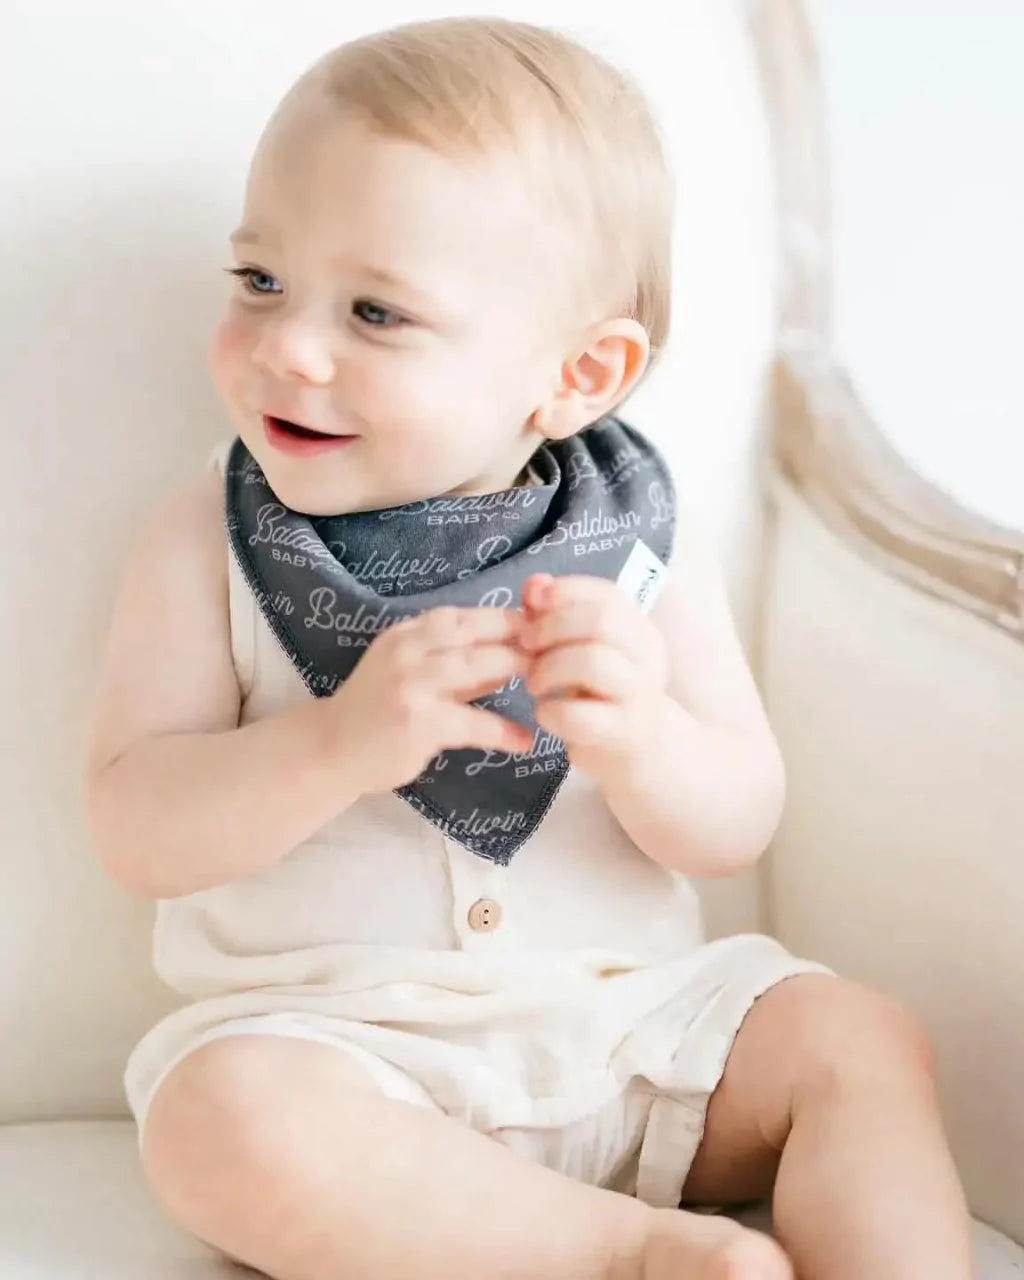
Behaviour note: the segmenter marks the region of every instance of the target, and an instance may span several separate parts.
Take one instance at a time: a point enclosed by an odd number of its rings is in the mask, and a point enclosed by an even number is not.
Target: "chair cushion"
[[[0,1275],[21,1280],[211,1280],[237,1280],[259,1274],[230,1263],[198,1241],[175,1228],[149,1193],[139,1162],[135,1125],[130,1121],[69,1121],[0,1126]]]
[[[0,1275],[25,1280],[201,1280],[239,1280],[259,1274],[231,1263],[175,1228],[149,1194],[138,1159],[135,1125],[125,1121],[73,1121],[0,1126],[0,1269]],[[1023,1280],[1024,1250],[982,1223],[975,1226],[976,1280]],[[769,1227],[768,1211],[761,1208],[739,1216],[761,1230]]]
[[[1020,763],[1024,748],[1024,531],[999,530],[932,491],[882,448],[849,383],[809,351],[779,361],[776,389],[776,476],[772,488],[771,590],[762,613],[759,676],[789,774],[786,811],[764,869],[769,907],[766,928],[789,948],[898,999],[917,1014],[934,1043],[945,1118],[957,1166],[974,1212],[1024,1240],[1024,1117],[1019,1086],[1024,1067],[1024,952],[1019,944],[1024,897],[1021,857],[1024,805]]]

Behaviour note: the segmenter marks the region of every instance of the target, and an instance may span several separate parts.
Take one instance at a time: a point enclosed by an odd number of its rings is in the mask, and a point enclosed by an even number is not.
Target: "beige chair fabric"
[[[763,685],[790,771],[787,810],[772,852],[767,880],[769,926],[789,947],[900,997],[923,1017],[937,1046],[943,1092],[960,1165],[976,1214],[1024,1240],[1024,944],[1024,793],[1019,782],[1024,753],[1024,645],[997,627],[890,574],[823,522],[801,493],[781,481],[773,493],[776,518],[771,590],[762,632]]]
[[[967,610],[1024,643],[1024,533],[1003,528],[963,508],[915,474],[891,448],[865,412],[848,377],[819,349],[810,348],[780,351],[774,374],[773,448],[775,465],[830,527],[883,568],[935,597]]]
[[[774,137],[782,263],[778,342],[770,406],[770,448],[765,485],[770,513],[760,645],[760,675],[789,767],[790,797],[766,876],[769,926],[786,944],[902,998],[924,1018],[934,1037],[955,1150],[976,1214],[1024,1240],[1024,965],[1024,787],[1024,532],[1005,529],[962,509],[907,468],[866,414],[830,340],[828,170],[821,85],[809,28],[796,2],[779,0],[750,8]]]

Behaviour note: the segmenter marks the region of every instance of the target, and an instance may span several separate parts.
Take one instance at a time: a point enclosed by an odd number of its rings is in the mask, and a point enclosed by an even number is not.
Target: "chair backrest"
[[[833,341],[825,111],[810,27],[792,0],[753,7],[773,131],[783,236],[780,312],[767,489],[772,512],[759,649],[761,678],[790,771],[787,812],[767,866],[768,925],[787,945],[901,998],[924,1018],[937,1047],[942,1089],[956,1155],[975,1213],[1024,1241],[1024,1109],[1019,1088],[1024,1073],[1024,787],[1024,533],[964,509],[915,473],[887,442],[866,410]]]

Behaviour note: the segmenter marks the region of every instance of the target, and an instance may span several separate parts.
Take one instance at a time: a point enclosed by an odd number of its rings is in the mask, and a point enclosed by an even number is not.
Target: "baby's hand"
[[[654,739],[666,701],[668,666],[666,647],[659,631],[629,596],[611,580],[579,575],[557,577],[537,573],[523,585],[525,620],[518,644],[531,658],[525,681],[535,700],[535,714],[539,724],[565,741],[570,762],[599,779],[632,764]]]
[[[411,781],[421,773],[431,758],[446,749],[477,747],[507,752],[526,751],[533,742],[534,733],[494,711],[465,704],[496,688],[524,669],[525,659],[516,642],[523,620],[516,610],[484,607],[440,607],[395,624],[376,637],[350,676],[329,699],[339,752],[347,761],[356,761],[364,792],[386,792]]]

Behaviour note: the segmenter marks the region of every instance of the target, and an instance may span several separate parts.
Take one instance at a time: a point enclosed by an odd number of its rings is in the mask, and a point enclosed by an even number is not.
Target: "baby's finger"
[[[498,713],[480,708],[451,704],[442,731],[442,737],[446,748],[452,749],[467,748],[482,748],[510,752],[524,752],[533,745],[535,735],[533,731]]]
[[[549,585],[555,581],[553,575],[545,573],[535,573],[524,582],[522,590],[522,599],[524,607],[530,610],[535,610],[544,606],[549,592]]]
[[[433,689],[445,695],[467,701],[499,687],[514,675],[524,671],[528,660],[513,644],[490,644],[468,645],[433,652],[425,656],[420,667],[420,678]]]
[[[442,606],[425,612],[398,625],[409,629],[427,651],[443,650],[468,645],[490,643],[517,638],[522,624],[522,616],[517,610],[508,608],[457,606]]]
[[[526,652],[540,653],[559,645],[574,644],[587,641],[605,644],[620,651],[637,663],[643,664],[654,660],[657,654],[657,637],[652,625],[630,599],[616,589],[613,596],[575,600],[545,610],[526,621],[519,632],[519,643]]]
[[[571,748],[598,748],[621,745],[623,713],[618,702],[589,699],[559,698],[555,697],[538,701],[535,706],[535,719],[545,730],[563,739]]]
[[[603,699],[623,700],[640,684],[642,673],[635,663],[619,650],[601,643],[564,644],[547,651],[534,662],[527,678],[527,688],[536,700],[558,692]]]
[[[620,590],[613,581],[593,575],[579,574],[569,574],[556,576],[545,574],[536,574],[524,585],[536,584],[530,588],[532,607],[554,608],[576,601],[599,601]]]

